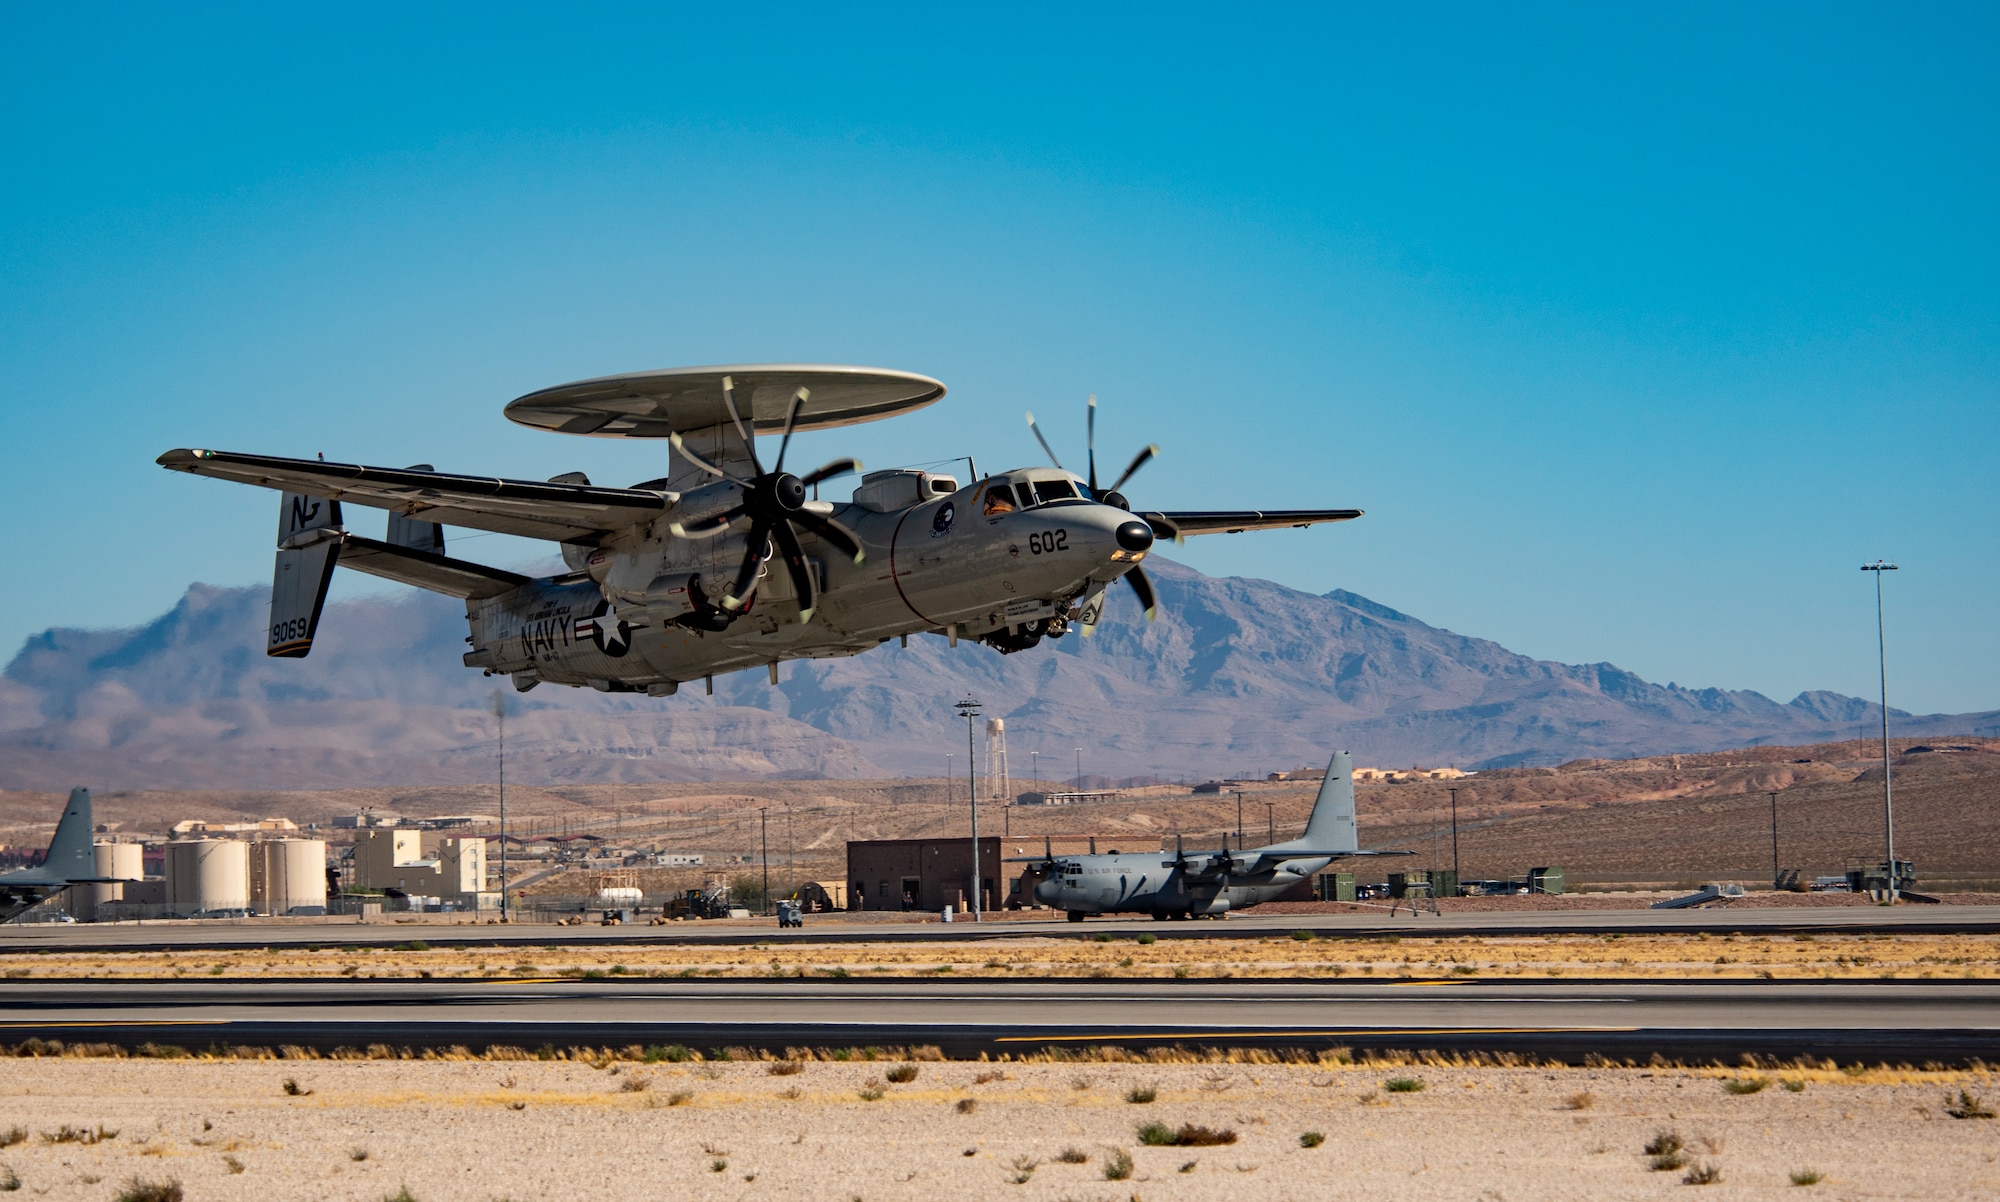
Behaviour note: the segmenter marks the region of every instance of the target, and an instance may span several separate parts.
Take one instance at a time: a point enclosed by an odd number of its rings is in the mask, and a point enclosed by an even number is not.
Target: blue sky
[[[857,362],[935,374],[952,394],[921,415],[809,436],[804,457],[856,453],[875,467],[976,454],[985,468],[1038,461],[1020,415],[1032,407],[1061,448],[1080,448],[1084,395],[1098,393],[1106,457],[1158,441],[1164,454],[1129,491],[1147,507],[1360,505],[1368,518],[1331,529],[1197,540],[1172,553],[1201,569],[1359,592],[1430,621],[1548,659],[1613,662],[1653,679],[1792,695],[1804,687],[1874,693],[1873,596],[1860,562],[1890,557],[1891,703],[1925,713],[2000,706],[2000,500],[1996,16],[1991,6],[1196,8],[758,8],[738,16],[576,6],[154,10],[11,5],[0,19],[0,566],[9,582],[0,649],[50,625],[132,625],[167,608],[189,582],[268,581],[275,501],[259,491],[168,474],[151,465],[162,449],[194,445],[541,478],[578,467],[609,484],[656,476],[662,448],[531,433],[499,418],[510,397],[568,379],[652,366],[766,360]],[[455,543],[465,556],[518,564],[540,550],[487,536]]]

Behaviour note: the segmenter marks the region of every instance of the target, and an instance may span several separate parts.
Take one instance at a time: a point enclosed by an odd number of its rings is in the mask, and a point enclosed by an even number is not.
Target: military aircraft
[[[44,901],[53,894],[73,885],[111,883],[116,879],[100,876],[96,870],[93,836],[92,800],[87,788],[74,788],[41,865],[0,875],[0,922],[9,921]]]
[[[1055,466],[1020,468],[967,480],[918,468],[868,472],[846,502],[817,499],[821,484],[862,469],[857,459],[839,458],[801,476],[785,469],[792,434],[886,418],[934,403],[946,393],[939,381],[903,371],[824,365],[749,365],[661,370],[592,379],[532,392],[506,405],[507,418],[538,429],[599,437],[664,439],[671,449],[666,475],[626,488],[599,487],[575,471],[541,482],[441,473],[429,466],[386,468],[201,449],[170,450],[157,460],[164,468],[282,491],[267,655],[300,658],[310,651],[335,565],[462,598],[470,630],[464,663],[526,691],[542,683],[670,695],[687,682],[765,665],[774,684],[785,659],[849,656],[921,631],[979,641],[1007,655],[1097,624],[1106,588],[1122,576],[1153,619],[1156,595],[1140,565],[1157,538],[1306,526],[1361,517],[1361,510],[1141,511],[1121,491],[1158,448],[1143,448],[1107,489],[1099,487],[1091,399],[1086,475],[1065,470],[1030,415],[1029,426]],[[539,579],[445,555],[445,524],[557,541],[568,572]],[[343,504],[389,510],[383,539],[368,538],[345,528]],[[757,434],[780,434],[776,458],[767,466],[755,445]]]
[[[1089,913],[1146,912],[1157,920],[1219,915],[1270,900],[1341,858],[1415,853],[1359,849],[1351,754],[1334,752],[1301,838],[1232,852],[1225,833],[1220,850],[1188,852],[1177,837],[1175,852],[1109,852],[1098,854],[1010,858],[1015,862],[1037,862],[1031,894],[1043,904],[1066,912],[1070,922],[1082,922]]]

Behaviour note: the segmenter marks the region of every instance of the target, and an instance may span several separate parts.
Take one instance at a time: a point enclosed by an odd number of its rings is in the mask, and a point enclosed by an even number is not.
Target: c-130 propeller
[[[1150,444],[1140,450],[1109,489],[1100,492],[1095,468],[1094,431],[1097,402],[1095,394],[1088,397],[1087,420],[1087,483],[1093,498],[1116,508],[1131,511],[1131,505],[1121,490],[1137,471],[1159,453],[1157,444]],[[1141,566],[1135,564],[1122,576],[1135,593],[1149,622],[1157,619],[1157,602],[1149,578]],[[1064,467],[1038,426],[1030,411],[1027,415],[1027,425],[1056,468]]]
[[[808,489],[822,481],[861,470],[861,462],[851,457],[836,458],[802,478],[785,472],[782,468],[797,417],[811,394],[809,388],[798,388],[788,413],[777,459],[771,471],[765,472],[755,450],[754,429],[743,421],[735,402],[733,378],[723,377],[722,393],[726,410],[749,455],[755,474],[747,481],[706,461],[687,447],[678,432],[670,436],[671,447],[699,469],[740,486],[744,497],[737,505],[711,517],[676,528],[676,534],[699,535],[718,531],[745,515],[752,518],[744,558],[730,590],[720,601],[723,610],[733,613],[742,609],[773,542],[786,565],[799,601],[801,622],[808,622],[817,607],[818,587],[799,543],[795,527],[803,527],[861,563],[865,557],[857,537],[837,520],[806,508]]]

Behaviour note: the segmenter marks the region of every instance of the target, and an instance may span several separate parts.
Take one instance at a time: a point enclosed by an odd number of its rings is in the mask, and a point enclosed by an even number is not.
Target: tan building
[[[469,837],[436,837],[427,856],[423,833],[415,830],[373,829],[358,832],[354,852],[354,883],[357,888],[391,890],[404,895],[436,897],[440,900],[483,909],[499,907],[499,893],[486,890],[486,839]]]
[[[969,906],[971,866],[970,838],[853,841],[847,844],[848,886],[846,909],[876,911],[940,911],[946,904],[963,913]],[[1055,856],[1117,850],[1155,850],[1158,836],[1139,835],[1135,841],[1132,837],[1068,836],[1046,841],[1040,837],[981,836],[983,909],[1033,907],[1032,882],[1039,878],[1039,863],[1018,860],[1052,851]]]

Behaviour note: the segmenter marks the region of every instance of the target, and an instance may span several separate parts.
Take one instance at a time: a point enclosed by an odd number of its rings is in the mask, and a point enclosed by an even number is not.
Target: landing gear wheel
[[[1150,916],[1153,921],[1166,921],[1171,917],[1167,912],[1159,911],[1153,911]]]
[[[1083,922],[1086,916],[1084,912],[1080,911],[1067,911],[1067,920],[1072,923],[1078,923]]]

